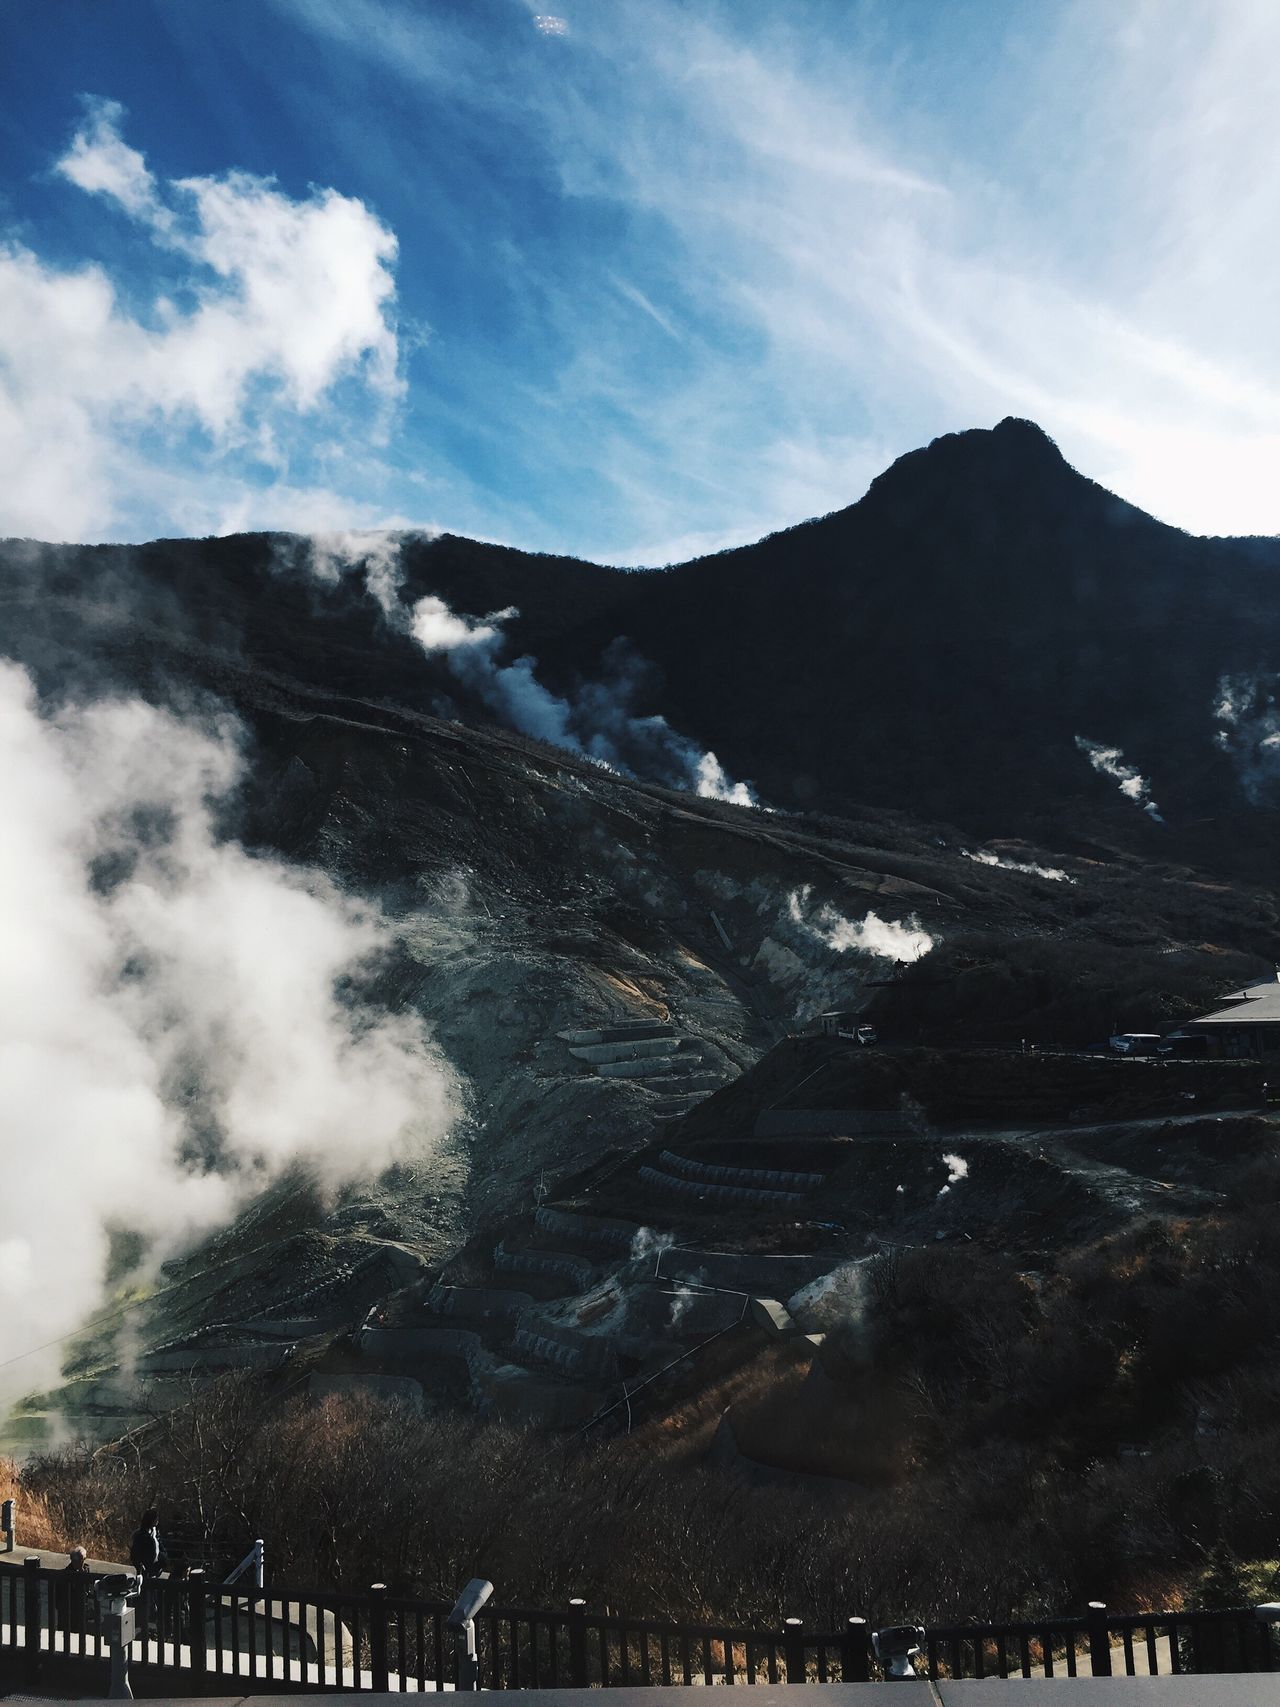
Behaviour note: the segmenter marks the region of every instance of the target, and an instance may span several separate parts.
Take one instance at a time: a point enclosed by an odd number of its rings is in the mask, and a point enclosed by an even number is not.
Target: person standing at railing
[[[64,1636],[64,1649],[70,1646],[68,1639],[73,1634],[83,1636],[86,1621],[85,1612],[86,1600],[92,1586],[85,1548],[77,1546],[69,1551],[67,1564],[63,1569],[60,1580],[51,1583],[51,1589],[54,1630],[60,1628]]]
[[[158,1530],[158,1512],[150,1507],[142,1515],[139,1527],[132,1539],[130,1549],[130,1560],[133,1567],[145,1580],[160,1576],[164,1553]]]

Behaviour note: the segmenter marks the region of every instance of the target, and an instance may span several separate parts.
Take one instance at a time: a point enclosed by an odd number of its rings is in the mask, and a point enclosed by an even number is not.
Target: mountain
[[[125,1335],[117,1299],[69,1355],[73,1413],[107,1432],[138,1415],[139,1395],[116,1371],[138,1351],[151,1383],[279,1353],[281,1334],[299,1333],[332,1370],[334,1336],[405,1290],[417,1311],[431,1282],[509,1289],[495,1254],[537,1250],[529,1206],[684,1225],[662,1151],[673,1143],[726,1167],[771,1107],[791,1107],[810,1066],[787,1037],[825,1009],[853,1010],[879,1027],[898,1069],[823,1092],[884,1113],[917,1104],[934,1171],[943,1134],[1010,1078],[1006,1055],[981,1055],[962,1098],[933,1052],[1020,1042],[1094,1043],[1112,1025],[1162,1029],[1264,973],[1280,951],[1270,759],[1280,650],[1280,543],[1193,539],[1155,522],[1073,472],[1037,427],[1012,421],[943,439],[896,462],[857,505],[743,548],[662,571],[628,572],[445,536],[322,542],[270,535],[125,546],[0,545],[0,652],[27,667],[51,713],[63,702],[135,694],[199,719],[229,707],[246,730],[248,769],[230,827],[244,844],[380,903],[393,937],[375,992],[386,1008],[423,1015],[464,1086],[464,1116],[428,1170],[358,1181],[336,1202],[286,1183],[156,1280]],[[1084,1239],[1161,1200],[1159,1164],[1143,1153],[1131,1183],[1095,1177],[1061,1138],[1038,1160],[993,1147],[1001,1212],[962,1220],[966,1237],[1036,1244],[1037,1205],[1065,1204],[1053,1235]],[[866,1252],[865,1204],[895,1205],[894,1136],[872,1181],[851,1173],[811,1269]],[[785,1254],[794,1224],[710,1212],[690,1209],[699,1239]],[[1065,1121],[1085,1093],[1069,1074],[1051,1108],[1012,1091],[1000,1105],[1008,1121]],[[754,783],[761,810],[691,790],[712,752],[729,777]],[[568,1311],[577,1295],[524,1265],[519,1287]],[[897,1232],[926,1237],[940,1180]],[[1182,1211],[1207,1202],[1204,1169],[1189,1165]],[[450,644],[427,652],[413,633],[425,609]],[[486,1351],[523,1368],[511,1345],[487,1332]],[[560,1232],[580,1267],[593,1247]]]
[[[944,818],[977,835],[1116,835],[1154,854],[1170,846],[1202,858],[1243,857],[1232,824],[1252,807],[1269,813],[1245,838],[1270,837],[1280,767],[1271,762],[1280,662],[1280,541],[1196,539],[1154,521],[1076,473],[1032,423],[1007,419],[991,430],[954,434],[899,459],[854,506],[744,547],[658,572],[626,572],[449,537],[401,539],[397,607],[404,614],[425,594],[474,619],[505,610],[504,658],[531,657],[548,692],[571,700],[587,684],[623,684],[635,720],[660,714],[782,810],[845,812],[855,806],[887,806]],[[321,691],[475,719],[493,715],[474,690],[387,621],[351,574],[325,583],[308,573],[305,542],[254,536],[131,547],[4,546],[6,581],[43,607],[32,633],[30,606],[9,630],[10,649],[84,663],[86,653],[109,654],[129,681],[166,668],[218,689],[229,661]],[[1113,763],[1146,779],[1149,792],[1136,802],[1088,754],[1119,751]],[[1164,827],[1139,809],[1149,797]]]

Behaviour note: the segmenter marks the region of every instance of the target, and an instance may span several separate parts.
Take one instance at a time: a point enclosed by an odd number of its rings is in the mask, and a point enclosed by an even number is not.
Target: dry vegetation
[[[1028,1269],[977,1244],[942,1243],[886,1256],[871,1266],[856,1318],[827,1338],[822,1375],[809,1379],[794,1347],[778,1346],[740,1368],[728,1360],[699,1398],[609,1440],[551,1439],[465,1416],[428,1415],[352,1398],[312,1404],[247,1375],[226,1377],[111,1450],[65,1452],[28,1463],[20,1479],[21,1537],[120,1554],[142,1505],[159,1504],[166,1529],[190,1526],[218,1558],[233,1559],[262,1534],[278,1581],[354,1589],[384,1579],[400,1591],[447,1600],[470,1575],[490,1576],[507,1602],[556,1606],[572,1595],[631,1614],[756,1622],[794,1615],[827,1627],[855,1612],[876,1620],[1022,1616],[1076,1610],[1093,1597],[1123,1608],[1243,1600],[1273,1593],[1280,1484],[1280,1172],[1267,1131],[1249,1131],[1219,1161],[1220,1208],[1198,1220],[1152,1219]],[[848,1493],[763,1485],[703,1458],[722,1408],[731,1407],[741,1450],[774,1464],[862,1478]],[[1213,1123],[1188,1127],[1187,1144],[1228,1142]]]

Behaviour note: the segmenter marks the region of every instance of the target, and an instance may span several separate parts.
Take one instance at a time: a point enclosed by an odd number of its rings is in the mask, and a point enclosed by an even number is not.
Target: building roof
[[[1197,1017],[1186,1023],[1192,1026],[1229,1026],[1280,1025],[1280,974],[1277,977],[1235,993],[1226,998],[1231,1005]]]

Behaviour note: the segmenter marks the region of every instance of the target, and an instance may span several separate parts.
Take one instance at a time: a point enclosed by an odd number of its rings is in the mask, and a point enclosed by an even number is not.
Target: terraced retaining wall
[[[509,1251],[500,1242],[493,1254],[493,1267],[500,1272],[509,1272],[546,1275],[566,1280],[584,1290],[596,1279],[596,1270],[590,1262],[567,1253],[525,1249]]]
[[[831,1271],[838,1260],[829,1255],[757,1255],[672,1248],[662,1253],[659,1265],[662,1279],[686,1279],[757,1296],[787,1298],[795,1291]]]
[[[616,1356],[608,1341],[601,1337],[587,1335],[560,1325],[535,1318],[523,1321],[516,1329],[514,1343],[516,1347],[564,1371],[609,1380],[616,1376]]]
[[[541,1231],[617,1250],[630,1251],[636,1237],[642,1230],[639,1224],[540,1206],[535,1212],[534,1225]]]
[[[643,1165],[637,1170],[640,1180],[660,1190],[694,1197],[704,1202],[724,1203],[755,1207],[766,1207],[799,1203],[801,1194],[795,1191],[769,1190],[708,1183],[664,1173],[648,1165]]]
[[[734,1186],[792,1191],[807,1191],[821,1184],[825,1177],[822,1173],[743,1168],[719,1164],[710,1164],[680,1156],[665,1149],[658,1158],[666,1168],[694,1180]]]
[[[534,1300],[530,1294],[514,1290],[436,1285],[425,1299],[427,1309],[434,1315],[478,1317],[513,1320],[534,1307]]]
[[[387,1362],[418,1362],[425,1358],[442,1357],[462,1360],[470,1369],[471,1363],[485,1352],[479,1335],[470,1330],[440,1327],[387,1329],[366,1327],[359,1334],[359,1347],[362,1354]]]

